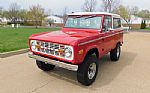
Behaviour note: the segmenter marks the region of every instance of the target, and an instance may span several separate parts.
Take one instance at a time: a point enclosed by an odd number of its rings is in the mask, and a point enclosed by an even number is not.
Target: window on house
[[[121,22],[120,18],[113,18],[113,27],[114,29],[121,28]]]

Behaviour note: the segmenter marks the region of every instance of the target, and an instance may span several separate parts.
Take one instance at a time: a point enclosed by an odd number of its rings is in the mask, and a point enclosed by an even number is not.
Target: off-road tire
[[[84,60],[83,63],[79,65],[77,73],[77,78],[78,82],[79,82],[84,85],[88,86],[92,84],[95,80],[98,72],[98,61],[96,56],[94,55],[87,55]],[[88,77],[89,73],[88,75],[89,71],[90,64],[91,65],[92,65],[93,64],[95,64],[96,68],[95,75],[94,74],[92,79],[89,79],[89,75]]]
[[[110,53],[110,57],[111,61],[113,61],[114,62],[119,60],[121,52],[121,49],[120,44],[117,44],[115,48],[116,49],[111,50]]]
[[[45,64],[47,63],[37,60],[36,59],[36,63],[38,67],[39,68],[44,71],[48,71],[53,70],[55,66],[50,64]]]

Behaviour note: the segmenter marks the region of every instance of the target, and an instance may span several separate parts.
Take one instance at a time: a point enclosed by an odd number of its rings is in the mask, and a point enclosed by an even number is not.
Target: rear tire
[[[121,52],[120,44],[117,44],[115,49],[111,50],[110,53],[110,57],[111,61],[115,61],[114,62],[119,60]]]
[[[45,64],[47,63],[37,60],[36,59],[36,63],[38,67],[39,68],[44,71],[48,71],[53,70],[55,66],[50,64]]]
[[[77,78],[78,82],[79,82],[84,85],[88,86],[92,84],[95,80],[98,72],[98,61],[96,56],[94,55],[87,55],[84,60],[82,64],[80,65],[79,66],[77,73]]]

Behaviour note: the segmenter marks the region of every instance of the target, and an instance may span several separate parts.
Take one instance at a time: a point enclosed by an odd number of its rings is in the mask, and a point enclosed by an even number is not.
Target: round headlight
[[[36,48],[36,41],[35,40],[31,40],[30,42],[32,50],[35,50]]]
[[[65,55],[67,58],[71,58],[72,56],[72,52],[71,48],[67,47],[66,47],[64,51],[65,51]]]

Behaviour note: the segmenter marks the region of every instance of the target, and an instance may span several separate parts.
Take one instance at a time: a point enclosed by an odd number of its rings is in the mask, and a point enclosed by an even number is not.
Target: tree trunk
[[[127,23],[128,27],[129,25],[129,29],[130,31],[131,27],[128,22],[125,18],[123,18]]]
[[[35,21],[36,29],[38,28],[38,21]]]

